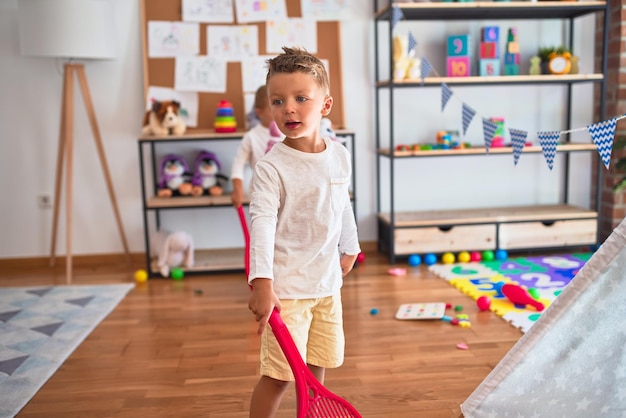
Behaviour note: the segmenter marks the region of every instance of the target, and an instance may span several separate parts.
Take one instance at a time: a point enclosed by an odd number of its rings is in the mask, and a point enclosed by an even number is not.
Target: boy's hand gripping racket
[[[355,408],[344,399],[334,394],[327,389],[316,379],[303,360],[289,332],[278,311],[274,310],[269,318],[269,324],[290,366],[295,378],[297,401],[297,418],[362,418]],[[246,218],[242,206],[238,206],[238,213],[245,239],[245,265],[246,277],[249,273],[249,254],[250,238]]]

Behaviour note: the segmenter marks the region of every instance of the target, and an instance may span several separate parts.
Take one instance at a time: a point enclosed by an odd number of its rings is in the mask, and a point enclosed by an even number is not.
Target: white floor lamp
[[[114,34],[113,8],[110,0],[18,0],[18,9],[21,53],[24,55],[63,58],[69,60],[64,65],[64,77],[55,185],[53,223],[51,247],[51,265],[55,265],[58,218],[63,171],[65,165],[66,221],[66,283],[72,283],[72,228],[74,124],[74,77],[77,77],[83,98],[117,224],[126,255],[129,257],[129,249],[122,224],[100,133],[84,69],[84,64],[73,61],[77,59],[84,60],[113,59],[115,55],[112,34]]]

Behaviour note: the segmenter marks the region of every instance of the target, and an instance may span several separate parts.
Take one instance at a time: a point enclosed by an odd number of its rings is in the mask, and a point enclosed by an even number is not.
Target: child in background
[[[249,306],[259,324],[258,331],[261,336],[261,377],[252,395],[250,410],[250,418],[274,417],[279,407],[281,399],[294,376],[272,332],[266,327],[273,308],[278,310],[291,333],[301,355],[315,376],[323,383],[326,368],[341,366],[344,355],[344,339],[341,294],[343,279],[351,270],[360,251],[355,220],[349,195],[349,187],[352,170],[349,152],[342,144],[320,135],[320,122],[331,110],[333,99],[330,95],[328,76],[320,60],[303,50],[283,47],[283,53],[268,61],[267,87],[272,117],[286,137],[255,165],[251,191],[250,213],[251,221],[250,272],[248,280],[252,287]]]
[[[254,109],[259,122],[243,136],[242,141],[238,149],[232,165],[231,174],[231,179],[233,187],[231,198],[234,207],[242,206],[244,193],[243,188],[244,169],[247,163],[253,169],[259,159],[264,156],[269,145],[282,139],[282,134],[278,133],[280,136],[276,137],[270,129],[270,125],[272,120],[267,94],[267,87],[264,85],[257,89],[255,96]]]

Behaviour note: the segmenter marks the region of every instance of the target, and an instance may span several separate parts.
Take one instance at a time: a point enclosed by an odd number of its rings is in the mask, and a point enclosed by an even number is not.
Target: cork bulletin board
[[[175,58],[149,58],[148,53],[148,21],[182,21],[182,11],[181,0],[141,0],[144,94],[147,94],[149,86],[153,86],[174,88],[175,78]],[[344,117],[341,54],[340,21],[317,21],[317,57],[328,61],[331,91],[334,101],[333,108],[329,116],[335,129],[345,129]],[[242,70],[240,62],[227,62],[227,85],[225,93],[198,93],[198,127],[187,129],[187,133],[212,132],[217,106],[222,99],[232,102],[239,131],[245,130],[246,113],[252,109],[245,109],[242,81]],[[265,38],[266,34],[265,23],[245,23],[258,26],[259,42],[259,54],[267,56]],[[288,18],[301,17],[300,0],[286,0]],[[207,55],[206,34],[208,25],[221,25],[216,23],[200,23],[200,55]],[[224,25],[238,25],[235,21]]]

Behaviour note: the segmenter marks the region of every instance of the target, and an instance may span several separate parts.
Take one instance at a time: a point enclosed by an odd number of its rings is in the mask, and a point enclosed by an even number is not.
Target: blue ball
[[[378,314],[378,310],[377,308],[373,308],[370,310],[370,314],[372,315],[376,315]]]
[[[497,250],[495,254],[495,259],[500,261],[504,261],[508,258],[508,254],[506,250]]]
[[[408,257],[408,262],[409,266],[415,267],[420,265],[422,262],[422,261],[420,256],[416,254],[413,254]]]
[[[434,254],[430,253],[425,255],[424,260],[425,264],[429,265],[429,266],[437,263],[437,256]]]

